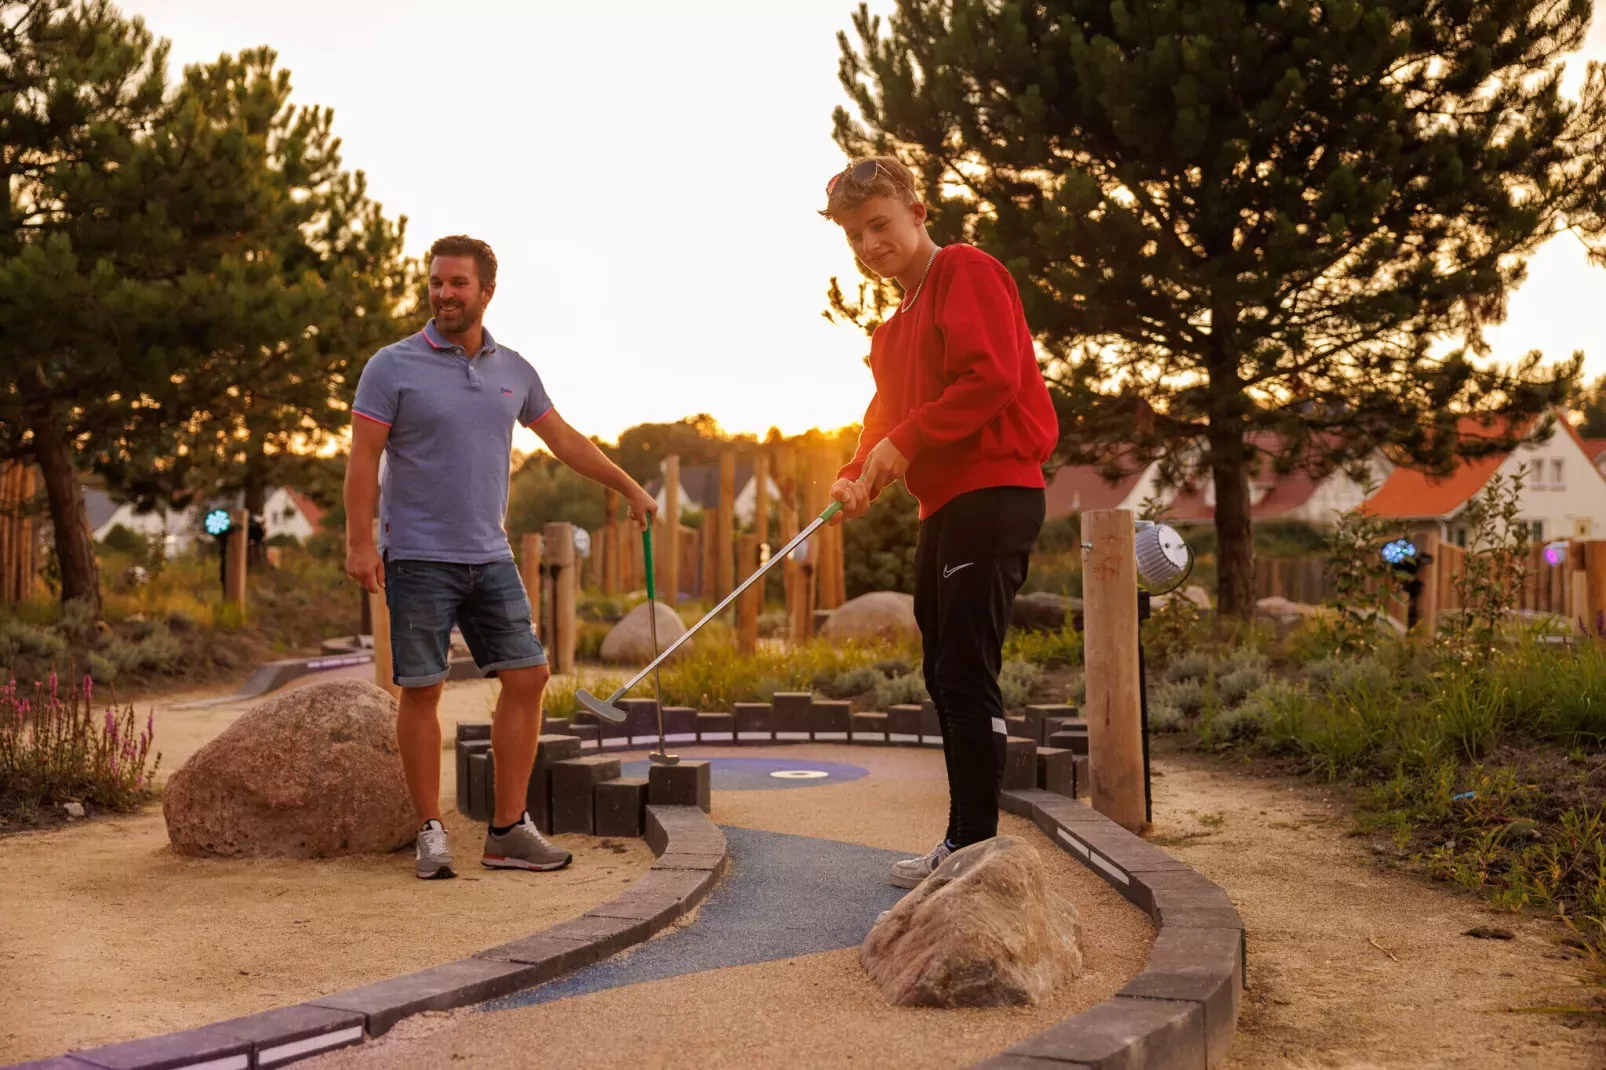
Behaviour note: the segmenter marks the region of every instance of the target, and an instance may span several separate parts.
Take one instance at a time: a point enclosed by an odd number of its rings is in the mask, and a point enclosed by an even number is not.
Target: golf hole
[[[772,778],[783,779],[819,779],[828,777],[829,773],[822,770],[777,770],[769,774]]]

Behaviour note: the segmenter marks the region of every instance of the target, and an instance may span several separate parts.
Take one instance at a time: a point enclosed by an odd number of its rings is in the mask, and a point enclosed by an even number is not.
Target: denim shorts
[[[394,682],[401,687],[428,686],[446,679],[449,669],[450,633],[456,623],[482,676],[495,676],[499,670],[547,665],[546,653],[533,631],[530,603],[521,578],[512,559],[474,565],[388,558],[385,564],[386,598],[389,609]]]

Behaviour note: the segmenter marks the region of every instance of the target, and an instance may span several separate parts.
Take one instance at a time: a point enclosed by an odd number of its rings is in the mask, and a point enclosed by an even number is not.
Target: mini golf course
[[[529,1065],[529,1054],[564,1038],[559,1065],[825,1065],[1201,1067],[1220,1064],[1232,1039],[1243,978],[1243,926],[1225,893],[1180,862],[1103,818],[1080,800],[1036,786],[1069,750],[1015,738],[1001,831],[1031,841],[1081,915],[1087,971],[1040,1007],[957,1010],[890,1008],[857,965],[857,947],[878,916],[904,893],[885,882],[890,861],[927,850],[947,816],[941,752],[912,725],[844,719],[838,704],[820,702],[820,714],[791,697],[768,707],[682,722],[679,766],[650,766],[630,733],[605,737],[599,728],[544,736],[530,800],[547,828],[578,837],[636,824],[657,861],[620,893],[580,914],[431,967],[168,1034],[66,1053],[37,1065],[110,1070],[307,1065]],[[466,813],[477,809],[494,777],[480,723],[459,722],[456,798]],[[428,883],[436,911],[448,913],[460,881]],[[495,874],[507,878],[538,900],[544,875]],[[1064,732],[1066,719],[1043,716],[1035,729]],[[455,847],[469,862],[477,844],[459,835]],[[728,737],[701,743],[699,728]],[[408,922],[429,929],[428,911]],[[299,965],[315,981],[316,960]]]

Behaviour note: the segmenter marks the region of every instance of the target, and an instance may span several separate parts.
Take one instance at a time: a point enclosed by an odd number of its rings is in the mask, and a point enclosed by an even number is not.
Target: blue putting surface
[[[702,907],[694,924],[647,943],[615,959],[599,963],[541,987],[485,1004],[483,1010],[494,1011],[534,1005],[604,990],[693,973],[858,946],[880,913],[894,905],[906,892],[887,883],[887,872],[892,862],[919,852],[899,852],[840,842],[743,828],[725,827],[733,867]]]
[[[868,774],[865,768],[849,764],[800,758],[763,758],[712,757],[703,759],[709,761],[712,789],[719,791],[764,790],[818,786],[855,780]],[[647,777],[649,766],[647,761],[624,762],[621,775],[628,777]]]

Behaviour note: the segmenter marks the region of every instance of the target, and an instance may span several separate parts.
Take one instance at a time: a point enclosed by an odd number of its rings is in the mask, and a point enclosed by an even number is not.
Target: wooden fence
[[[17,463],[0,464],[0,606],[11,605],[30,597],[38,583],[38,574],[43,563],[39,545],[40,522],[33,514],[33,503],[39,488],[38,473],[34,468]]]
[[[1576,626],[1579,619],[1591,616],[1583,552],[1587,543],[1574,542],[1555,564],[1547,559],[1543,545],[1531,548],[1524,585],[1517,602],[1518,611],[1566,618]],[[1457,583],[1466,568],[1467,550],[1428,534],[1416,537],[1419,553],[1428,559],[1417,572],[1423,586],[1418,599],[1418,619],[1429,627],[1436,627],[1440,614],[1462,610],[1464,603]],[[1336,590],[1326,571],[1327,558],[1314,555],[1294,558],[1256,558],[1256,598],[1278,597],[1309,604],[1318,604],[1335,598]],[[1402,598],[1390,605],[1390,615],[1404,622],[1409,608]]]

